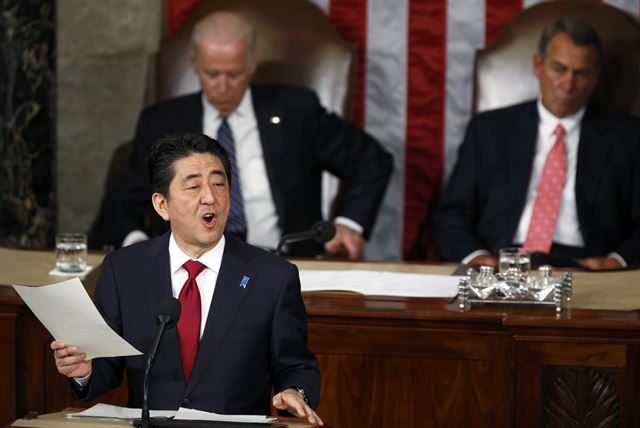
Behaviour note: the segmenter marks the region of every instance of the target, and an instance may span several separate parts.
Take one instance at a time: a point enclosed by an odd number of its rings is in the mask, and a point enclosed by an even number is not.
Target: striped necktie
[[[231,190],[230,194],[231,200],[229,215],[226,226],[227,231],[243,240],[246,240],[247,232],[247,224],[245,215],[239,174],[236,159],[235,145],[232,132],[226,118],[223,119],[218,130],[217,137],[218,141],[226,151],[229,157],[231,165]]]

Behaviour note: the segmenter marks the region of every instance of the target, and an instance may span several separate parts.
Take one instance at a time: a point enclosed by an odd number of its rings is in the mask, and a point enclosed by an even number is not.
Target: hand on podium
[[[272,402],[274,407],[279,410],[284,410],[300,418],[307,418],[309,423],[322,426],[323,424],[321,419],[305,402],[303,395],[295,389],[289,388],[275,395],[274,396]]]
[[[325,244],[325,251],[337,258],[345,258],[351,260],[362,260],[365,241],[362,235],[346,226],[341,224],[335,224],[336,234],[330,241]]]

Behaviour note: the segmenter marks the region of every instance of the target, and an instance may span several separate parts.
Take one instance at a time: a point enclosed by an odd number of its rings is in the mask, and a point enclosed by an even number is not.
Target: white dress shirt
[[[533,163],[526,200],[513,243],[520,245],[525,242],[531,220],[533,208],[537,194],[537,188],[549,153],[556,140],[555,130],[559,123],[565,130],[565,142],[567,161],[567,167],[559,214],[553,236],[554,243],[577,247],[584,247],[584,241],[579,226],[575,196],[575,187],[578,147],[581,129],[580,124],[586,110],[584,107],[573,115],[558,119],[543,106],[542,101],[538,100],[537,108],[539,117],[538,132]]]
[[[225,237],[223,235],[215,247],[208,251],[196,260],[207,267],[196,277],[196,281],[200,295],[201,303],[201,315],[200,338],[202,338],[211,305],[220,268],[225,245]],[[183,266],[185,262],[193,259],[184,253],[175,240],[172,233],[169,240],[169,250],[170,266],[172,289],[172,294],[177,300],[181,290],[188,278],[188,272]]]
[[[281,231],[278,225],[278,217],[269,182],[256,118],[253,106],[250,86],[245,92],[241,102],[234,112],[227,117],[227,121],[231,129],[235,143],[236,159],[247,223],[247,243],[264,248],[275,249],[281,236]],[[207,100],[203,93],[202,97],[203,109],[203,133],[212,138],[217,139],[218,130],[223,118],[215,108]]]

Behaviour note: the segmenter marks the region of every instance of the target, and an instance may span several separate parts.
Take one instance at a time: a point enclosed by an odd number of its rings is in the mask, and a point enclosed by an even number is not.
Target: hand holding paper
[[[67,344],[71,344],[77,347],[76,352],[85,353],[87,360],[99,357],[110,357],[121,356],[138,355],[142,353],[134,348],[107,325],[89,297],[79,279],[76,278],[59,283],[36,287],[12,285],[16,291],[29,307],[34,314],[57,341]]]

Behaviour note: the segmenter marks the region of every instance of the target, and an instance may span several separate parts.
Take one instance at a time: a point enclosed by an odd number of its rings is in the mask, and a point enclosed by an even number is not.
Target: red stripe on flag
[[[329,15],[341,36],[345,39],[357,45],[356,76],[356,83],[354,109],[354,121],[359,127],[364,127],[365,107],[364,99],[365,95],[366,67],[367,35],[367,0],[330,0]]]
[[[193,9],[198,6],[201,0],[168,0],[167,19],[167,34],[170,35],[177,31],[185,20],[186,20]]]
[[[523,0],[487,0],[485,6],[485,45],[487,45],[493,41],[501,28],[519,12],[523,9]]]
[[[445,104],[446,36],[447,28],[447,0],[437,0],[421,1],[414,0],[409,2],[408,59],[405,162],[403,258],[409,258],[417,246],[425,245],[429,238],[426,234],[421,235],[421,231],[429,230],[423,226],[429,223],[429,211],[440,186],[443,167]]]

